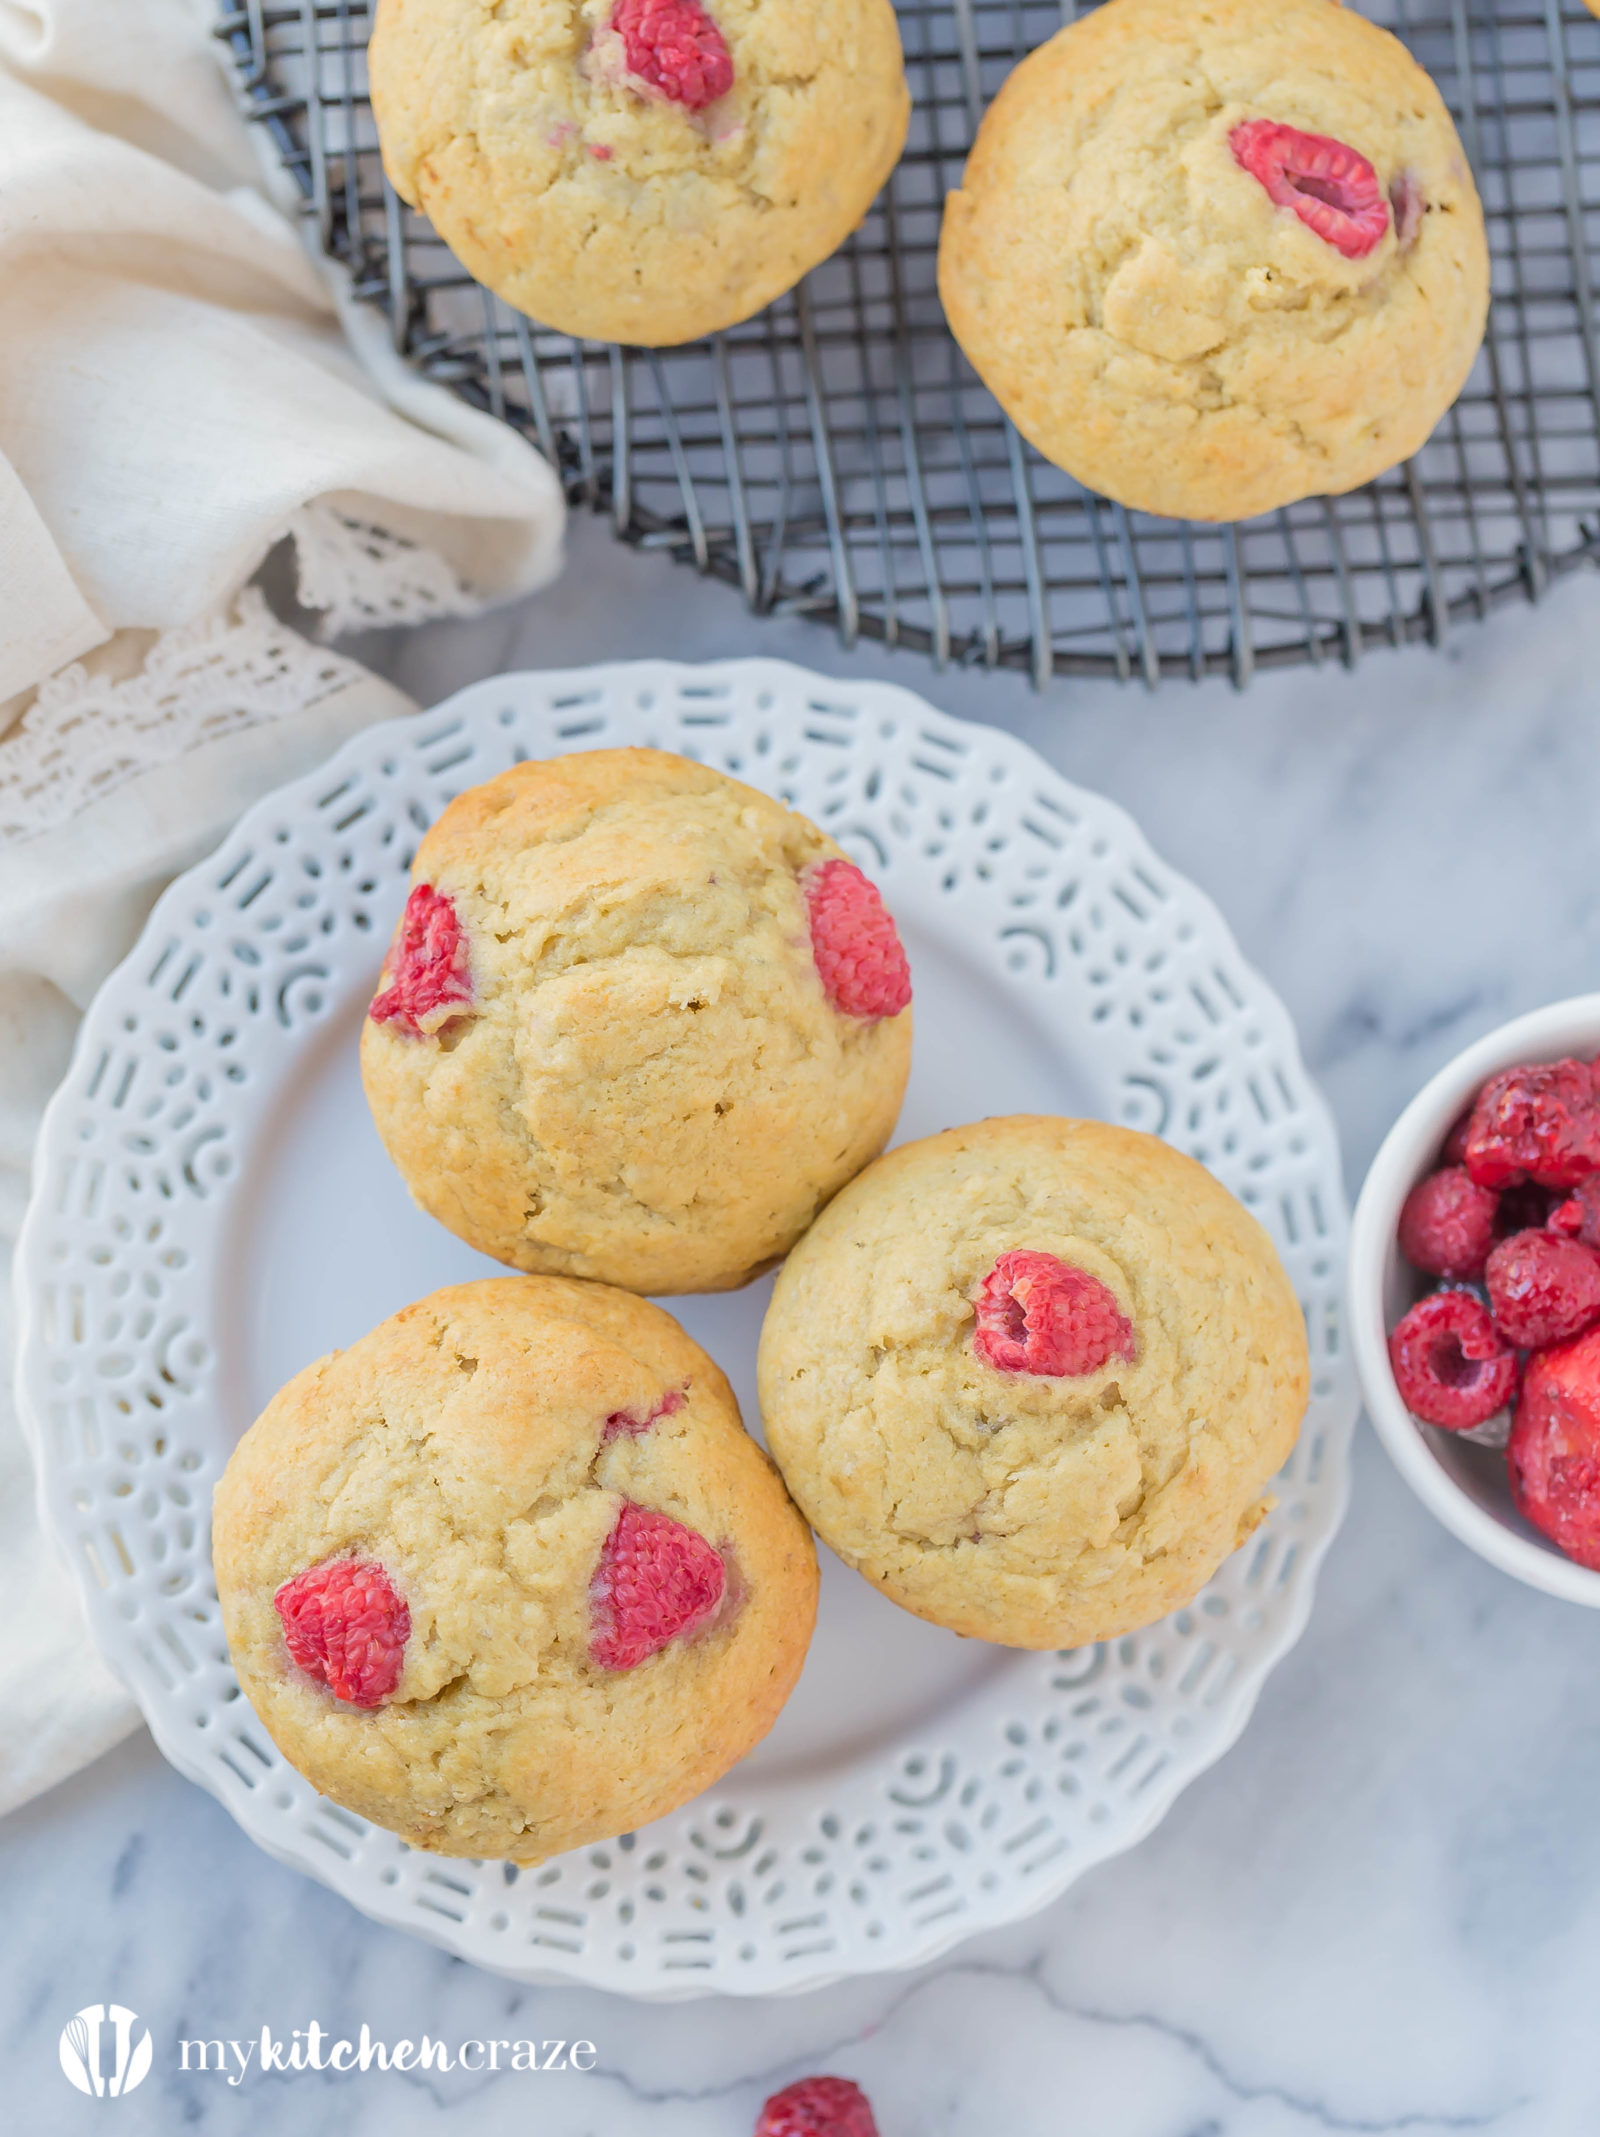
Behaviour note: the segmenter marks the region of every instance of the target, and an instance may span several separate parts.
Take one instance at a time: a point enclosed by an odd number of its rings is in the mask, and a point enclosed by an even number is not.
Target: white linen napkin
[[[270,546],[312,519],[310,606],[333,607],[339,626],[460,611],[544,583],[557,564],[563,511],[554,473],[509,427],[391,366],[378,384],[411,420],[395,421],[337,331],[329,288],[287,222],[244,177],[256,166],[245,126],[231,116],[215,79],[186,132],[188,85],[215,75],[200,0],[0,0],[0,702],[126,627],[167,629],[213,611],[249,576]],[[227,190],[130,139],[153,128],[175,142],[189,164],[221,172]],[[369,366],[388,348],[381,331],[362,337]],[[118,132],[129,91],[119,81],[147,100]]]
[[[158,641],[155,659],[122,681],[80,670],[42,700],[46,718],[0,741],[0,805],[21,744],[30,764],[59,745],[70,764],[102,779],[92,798],[26,838],[8,837],[0,808],[0,1620],[9,1630],[0,1657],[0,1814],[68,1775],[125,1736],[138,1722],[137,1710],[90,1640],[71,1578],[39,1526],[31,1463],[12,1408],[11,1256],[26,1202],[31,1151],[45,1102],[67,1065],[78,1020],[98,984],[132,946],[152,902],[171,875],[205,856],[250,800],[319,763],[346,736],[372,721],[415,710],[401,694],[351,661],[311,646],[271,618],[258,596],[248,592],[227,616]],[[128,770],[129,753],[158,740],[173,752]]]
[[[337,629],[462,612],[542,585],[558,567],[564,514],[555,475],[514,432],[412,376],[391,354],[381,324],[356,317],[269,199],[248,130],[234,111],[210,37],[212,0],[0,0],[0,1623],[0,1812],[97,1757],[137,1722],[133,1704],[93,1650],[70,1582],[37,1525],[30,1466],[12,1408],[9,1267],[38,1119],[93,989],[129,947],[162,884],[213,846],[248,801],[314,764],[360,725],[413,708],[354,662],[310,644],[274,619],[248,583],[276,543],[295,542],[300,598]]]

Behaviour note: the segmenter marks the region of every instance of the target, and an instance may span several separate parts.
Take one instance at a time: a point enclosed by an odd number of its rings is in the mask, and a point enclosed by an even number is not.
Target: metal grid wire
[[[349,267],[357,296],[385,308],[396,346],[423,373],[528,434],[561,471],[570,499],[610,513],[617,534],[740,586],[753,610],[830,620],[847,643],[864,634],[960,663],[1122,679],[1224,673],[1244,685],[1257,667],[1356,658],[1376,646],[1443,638],[1450,624],[1542,590],[1600,553],[1600,26],[1579,0],[1389,0],[1371,10],[1406,39],[1452,105],[1484,199],[1494,266],[1488,341],[1462,399],[1416,459],[1347,498],[1309,501],[1234,527],[1190,525],[1132,513],[1088,493],[1023,443],[953,344],[935,290],[940,202],[957,181],[981,110],[1017,59],[1078,13],[1073,0],[898,0],[914,109],[907,153],[861,231],[793,293],[744,326],[687,348],[652,352],[577,342],[534,325],[479,287],[383,179],[365,88],[367,0],[223,0],[220,26],[245,112],[268,129],[329,254]]]

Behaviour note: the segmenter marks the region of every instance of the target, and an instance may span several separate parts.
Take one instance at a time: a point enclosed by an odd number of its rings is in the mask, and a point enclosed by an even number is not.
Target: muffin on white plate
[[[950,1130],[882,1157],[840,1194],[785,1262],[760,1339],[759,1391],[767,1442],[795,1499],[825,1542],[895,1603],[952,1631],[1020,1648],[1070,1648],[1142,1627],[1189,1601],[1268,1511],[1267,1487],[1296,1442],[1308,1395],[1307,1343],[1299,1305],[1266,1232],[1208,1171],[1151,1136],[1093,1121],[1017,1115]]]
[[[229,1645],[244,1691],[280,1750],[326,1796],[426,1850],[531,1862],[657,1819],[713,1782],[767,1733],[799,1675],[814,1618],[818,1574],[810,1536],[767,1458],[745,1432],[725,1376],[660,1307],[612,1289],[560,1279],[513,1277],[451,1287],[405,1309],[349,1348],[310,1365],[277,1394],[237,1447],[214,1494],[214,1563]]]
[[[835,1191],[885,1145],[898,1115],[911,1057],[910,972],[892,919],[863,873],[805,817],[717,771],[659,750],[621,748],[521,764],[454,800],[424,838],[413,863],[413,889],[362,1034],[362,1074],[378,1132],[420,1206],[480,1251],[525,1270],[585,1277],[652,1294],[738,1287],[784,1254]]]

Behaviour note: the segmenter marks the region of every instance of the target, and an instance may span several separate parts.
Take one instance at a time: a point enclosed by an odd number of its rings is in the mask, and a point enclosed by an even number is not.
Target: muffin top
[[[939,283],[957,338],[1027,436],[1077,478],[1136,508],[1204,519],[1242,518],[1312,493],[1349,489],[1416,450],[1463,384],[1484,330],[1489,270],[1481,209],[1456,131],[1435,85],[1396,38],[1332,0],[1111,0],[1028,56],[991,105],[944,223]]]
[[[1151,1622],[1190,1598],[1263,1515],[1262,1490],[1292,1449],[1307,1400],[1308,1359],[1301,1312],[1268,1237],[1205,1169],[1151,1137],[1090,1121],[1021,1116],[995,1119],[901,1147],[872,1166],[835,1200],[783,1268],[762,1335],[759,1389],[768,1444],[798,1502],[829,1546],[906,1608],[964,1634],[1028,1648],[1071,1647]]]
[[[785,1252],[825,1200],[885,1144],[898,1112],[910,1059],[909,979],[892,923],[861,873],[805,818],[721,773],[665,753],[631,748],[522,764],[453,801],[423,841],[413,866],[414,892],[362,1036],[362,1071],[379,1130],[421,1206],[480,1249],[514,1265],[664,1293],[733,1287]]]
[[[661,1308],[617,1291],[565,1280],[521,1277],[468,1284],[437,1292],[291,1380],[241,1440],[214,1495],[214,1556],[227,1636],[243,1688],[280,1749],[325,1795],[420,1846],[446,1853],[532,1861],[659,1817],[709,1784],[767,1732],[801,1669],[815,1612],[816,1566],[809,1535],[767,1459],[745,1433],[724,1375]]]
[[[837,246],[860,219],[900,152],[909,112],[896,19],[886,0],[584,0],[380,0],[369,62],[385,166],[398,192],[423,210],[476,276],[545,323],[571,333],[645,344],[680,343],[749,316]]]

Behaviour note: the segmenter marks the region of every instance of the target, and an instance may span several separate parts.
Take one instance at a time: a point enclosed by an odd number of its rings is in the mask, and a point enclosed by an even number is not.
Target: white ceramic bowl
[[[1403,1111],[1378,1151],[1363,1187],[1353,1219],[1348,1268],[1348,1312],[1353,1355],[1369,1415],[1392,1460],[1419,1497],[1452,1533],[1491,1563],[1535,1589],[1600,1609],[1600,1574],[1571,1562],[1524,1520],[1512,1505],[1503,1452],[1465,1442],[1460,1436],[1417,1423],[1396,1388],[1388,1357],[1387,1331],[1432,1283],[1407,1266],[1396,1243],[1399,1212],[1413,1184],[1433,1167],[1452,1126],[1487,1079],[1510,1066],[1600,1053],[1600,993],[1561,1001],[1502,1026],[1464,1051],[1435,1076]]]

